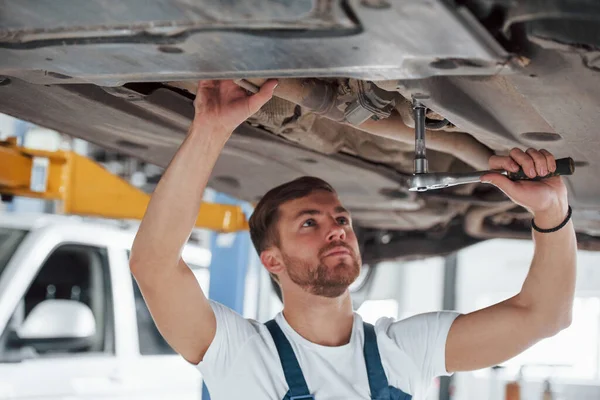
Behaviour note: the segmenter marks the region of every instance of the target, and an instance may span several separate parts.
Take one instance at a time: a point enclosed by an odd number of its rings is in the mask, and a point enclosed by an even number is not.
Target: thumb
[[[270,100],[273,95],[274,89],[278,84],[278,80],[269,80],[263,84],[258,92],[249,97],[248,101],[249,107],[249,111],[253,114],[257,112],[266,102]]]
[[[508,195],[515,190],[516,186],[515,182],[512,181],[505,176],[501,174],[495,173],[489,173],[481,176],[481,183],[488,183],[493,185],[497,187],[501,190]]]

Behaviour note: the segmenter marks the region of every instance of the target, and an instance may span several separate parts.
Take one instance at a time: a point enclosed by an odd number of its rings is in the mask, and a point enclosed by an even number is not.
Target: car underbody
[[[566,177],[580,249],[600,250],[600,66],[600,5],[593,1],[540,0],[523,2],[500,0],[435,1],[334,0],[226,0],[139,0],[116,4],[100,0],[79,1],[0,0],[0,111],[165,168],[185,136],[194,114],[193,101],[198,79],[244,79],[257,85],[272,77],[281,80],[272,100],[234,132],[216,165],[208,186],[253,203],[271,187],[303,175],[314,175],[330,181],[353,216],[367,262],[400,257],[417,257],[445,254],[489,238],[530,238],[530,212],[517,206],[491,185],[473,184],[420,193],[409,191],[406,182],[413,171],[415,138],[411,99],[417,97],[427,106],[427,151],[430,172],[464,172],[488,169],[487,160],[493,154],[507,154],[511,148],[545,148],[559,157],[572,157],[576,163],[576,174]]]

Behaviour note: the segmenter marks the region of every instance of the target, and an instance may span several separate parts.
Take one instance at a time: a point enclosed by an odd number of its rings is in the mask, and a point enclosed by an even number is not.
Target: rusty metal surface
[[[180,80],[206,78],[232,78],[286,76],[344,76],[368,79],[404,79],[440,75],[490,75],[509,71],[508,55],[465,9],[451,9],[441,0],[414,1],[410,0],[390,1],[387,8],[366,5],[359,0],[338,1],[326,0],[263,1],[169,0],[135,1],[118,3],[100,0],[81,2],[70,0],[2,0],[0,4],[0,74],[15,77],[42,84],[60,84],[90,82],[104,86],[117,86],[127,82]],[[452,60],[450,69],[446,60]]]

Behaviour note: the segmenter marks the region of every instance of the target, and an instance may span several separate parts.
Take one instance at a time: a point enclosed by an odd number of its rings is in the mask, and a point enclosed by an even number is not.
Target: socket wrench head
[[[411,191],[424,192],[424,191],[441,189],[452,186],[479,182],[482,175],[489,171],[478,171],[480,172],[466,173],[432,173],[414,174],[408,180],[408,190]]]
[[[414,170],[416,175],[420,174],[424,174],[428,172],[428,160],[424,158],[415,158],[414,161]]]

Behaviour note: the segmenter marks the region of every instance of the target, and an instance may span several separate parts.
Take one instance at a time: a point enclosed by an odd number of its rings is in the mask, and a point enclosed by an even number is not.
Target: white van
[[[78,217],[0,214],[0,399],[95,399],[99,398],[124,399],[201,399],[202,381],[199,372],[171,349],[158,332],[128,266],[128,256],[135,232],[102,223],[89,223]],[[204,291],[208,292],[210,252],[205,248],[188,243],[182,256],[194,271]]]

